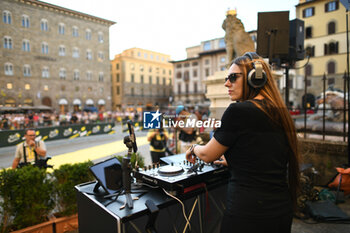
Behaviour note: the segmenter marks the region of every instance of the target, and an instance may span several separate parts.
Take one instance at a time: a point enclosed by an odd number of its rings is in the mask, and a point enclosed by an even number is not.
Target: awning
[[[79,99],[74,99],[73,101],[73,105],[81,105],[81,100]]]
[[[87,99],[86,101],[86,105],[93,105],[94,103],[95,102],[91,99]]]
[[[60,105],[67,105],[68,103],[69,102],[65,99],[63,98],[59,100],[58,103]]]
[[[98,105],[105,105],[105,100],[101,99],[98,100]]]

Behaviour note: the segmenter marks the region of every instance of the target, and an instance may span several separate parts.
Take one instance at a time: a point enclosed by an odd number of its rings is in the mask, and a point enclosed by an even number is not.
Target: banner
[[[66,138],[71,139],[79,137],[83,137],[92,135],[103,134],[111,134],[115,133],[114,126],[116,125],[113,123],[101,123],[97,124],[72,125],[64,126],[51,127],[37,128],[36,131],[36,139],[39,140],[48,141]],[[12,146],[22,142],[24,140],[24,136],[25,130],[12,130],[0,131],[0,147]]]

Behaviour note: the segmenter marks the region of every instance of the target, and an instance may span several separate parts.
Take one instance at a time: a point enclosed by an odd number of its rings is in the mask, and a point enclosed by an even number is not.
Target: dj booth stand
[[[149,199],[159,208],[159,212],[156,216],[155,221],[155,228],[157,232],[182,232],[186,228],[188,233],[191,226],[191,233],[212,233],[219,232],[221,221],[225,207],[227,183],[227,179],[223,179],[213,184],[206,185],[206,188],[199,188],[178,196],[177,197],[184,203],[186,216],[191,218],[189,219],[190,225],[189,227],[183,215],[182,207],[180,203],[168,195],[160,188],[155,189],[147,187],[142,187],[142,189],[147,191],[135,201],[132,209],[128,208],[120,209],[125,200],[125,196],[120,196],[117,200],[95,196],[93,190],[96,184],[95,182],[80,184],[75,187],[77,195],[79,228],[79,232],[84,233],[95,233],[99,232],[118,233],[134,233],[146,232],[146,226],[151,216],[150,211],[145,204]],[[139,195],[132,194],[133,198]]]

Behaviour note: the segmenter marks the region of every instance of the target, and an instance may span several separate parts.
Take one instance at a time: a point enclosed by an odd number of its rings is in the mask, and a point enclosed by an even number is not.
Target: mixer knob
[[[148,169],[151,170],[152,168],[151,164],[150,166],[149,164]]]
[[[152,164],[152,168],[155,169],[155,164]]]

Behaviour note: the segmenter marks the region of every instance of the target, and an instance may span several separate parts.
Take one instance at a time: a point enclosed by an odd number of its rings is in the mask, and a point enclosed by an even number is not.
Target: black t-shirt
[[[282,128],[273,123],[269,117],[264,112],[249,101],[231,104],[223,114],[221,127],[216,130],[214,136],[219,143],[230,148],[224,154],[231,172],[231,176],[228,187],[228,192],[226,214],[228,215],[245,217],[250,218],[260,218],[278,216],[292,212],[292,206],[287,183],[287,167],[290,150],[287,138]],[[267,108],[263,101],[259,101],[267,111],[274,111]]]

